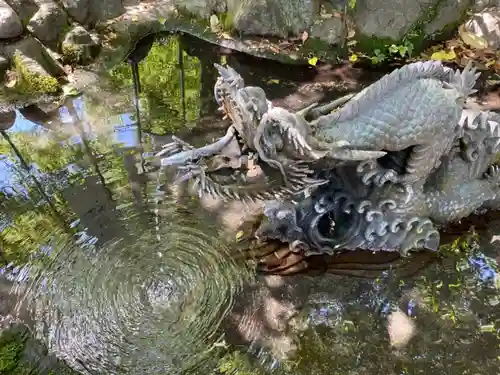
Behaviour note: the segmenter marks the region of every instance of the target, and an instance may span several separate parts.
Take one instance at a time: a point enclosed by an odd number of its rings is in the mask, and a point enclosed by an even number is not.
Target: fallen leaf
[[[353,62],[357,61],[358,60],[358,56],[356,54],[352,54],[349,58],[350,61]]]
[[[244,232],[242,231],[238,231],[240,232],[237,232],[236,236],[236,240],[240,240],[244,235]]]
[[[138,16],[134,16],[132,18],[131,16],[131,20],[134,22],[137,22],[138,20]]]
[[[493,324],[486,324],[488,325],[484,325],[480,326],[480,332],[484,333],[488,332],[491,333],[495,332],[495,325]]]
[[[220,22],[217,16],[218,15],[212,14],[210,18],[210,28],[212,32],[217,32],[221,31],[221,27]]]
[[[309,36],[307,31],[304,31],[302,34],[301,39],[303,43],[308,39],[308,35]]]
[[[63,68],[64,72],[68,75],[72,73],[73,72],[73,68],[69,65],[64,65]]]
[[[479,49],[483,49],[488,47],[488,45],[487,41],[483,38],[479,36],[465,30],[465,25],[461,25],[459,28],[458,32],[461,38],[465,43],[471,47]]]
[[[317,66],[316,65],[318,61],[318,58],[314,56],[308,60],[308,63],[313,66]]]
[[[161,17],[157,19],[159,20],[158,21],[163,24],[166,22],[166,18],[162,17]]]
[[[5,87],[9,88],[13,88],[16,84],[17,83],[17,79],[15,78],[11,79],[10,79],[5,83]]]
[[[431,56],[431,60],[448,61],[454,60],[456,57],[456,55],[454,51],[452,50],[448,52],[446,51],[440,51],[434,52]]]
[[[267,81],[267,84],[278,84],[281,82],[277,79],[271,79]]]

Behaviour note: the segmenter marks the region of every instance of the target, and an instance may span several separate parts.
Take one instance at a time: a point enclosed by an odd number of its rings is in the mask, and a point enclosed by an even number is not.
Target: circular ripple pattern
[[[195,228],[192,221],[170,220],[157,231],[152,229],[139,234],[133,241],[125,238],[99,248],[91,246],[67,246],[56,258],[53,264],[41,274],[31,292],[36,304],[37,318],[45,324],[38,331],[43,333],[51,351],[82,373],[97,374],[138,374],[159,375],[179,373],[202,362],[208,354],[207,349],[217,341],[221,322],[232,307],[234,295],[239,291],[247,274],[242,267],[231,261],[228,249],[217,234],[217,228]]]

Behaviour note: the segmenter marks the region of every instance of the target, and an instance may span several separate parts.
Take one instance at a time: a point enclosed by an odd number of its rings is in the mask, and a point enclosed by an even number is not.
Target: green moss
[[[14,56],[13,60],[13,64],[17,79],[17,84],[12,88],[16,93],[27,96],[31,96],[43,94],[52,94],[57,93],[60,89],[59,81],[55,78],[50,76],[44,76],[30,71],[24,64],[21,58]]]
[[[64,61],[72,63],[75,63],[79,61],[81,57],[81,51],[73,45],[71,44],[63,43],[61,49],[61,51],[63,55]]]
[[[217,16],[219,20],[221,27],[223,31],[231,33],[235,31],[234,20],[234,18],[232,14],[225,12],[227,13],[218,13]]]

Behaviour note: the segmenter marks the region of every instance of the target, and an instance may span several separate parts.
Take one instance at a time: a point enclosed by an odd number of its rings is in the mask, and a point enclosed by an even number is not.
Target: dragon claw
[[[397,172],[391,169],[389,170],[384,171],[378,175],[375,176],[375,183],[379,186],[383,186],[385,183],[390,182],[395,183],[399,182],[398,176]]]
[[[367,185],[371,183],[375,184],[377,186],[383,186],[386,182],[396,183],[400,182],[399,177],[396,171],[391,169],[386,169],[379,167],[375,167],[375,168],[367,172],[363,175],[362,179],[363,183]]]

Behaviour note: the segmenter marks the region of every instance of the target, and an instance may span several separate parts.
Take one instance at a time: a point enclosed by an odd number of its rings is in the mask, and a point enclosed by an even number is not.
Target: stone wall
[[[477,12],[466,24],[469,31],[480,35],[487,40],[492,48],[500,47],[500,0],[143,0],[0,0],[0,77],[4,87],[0,105],[4,111],[10,103],[28,104],[36,98],[61,94],[63,85],[78,83],[73,74],[73,67],[98,62],[108,62],[107,68],[123,59],[140,37],[163,29],[165,20],[172,30],[187,24],[186,31],[231,48],[262,56],[259,48],[243,42],[247,36],[262,36],[268,51],[276,50],[281,40],[286,39],[292,43],[292,48],[263,55],[272,58],[280,54],[291,55],[304,46],[308,46],[303,55],[310,55],[311,48],[319,53],[341,50],[353,34],[361,47],[375,48],[376,43],[398,43],[432,39],[443,31],[452,29],[469,17],[468,11]],[[228,33],[232,33],[232,38],[226,38]]]

